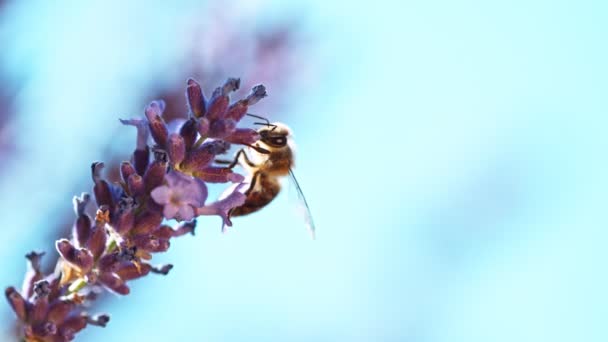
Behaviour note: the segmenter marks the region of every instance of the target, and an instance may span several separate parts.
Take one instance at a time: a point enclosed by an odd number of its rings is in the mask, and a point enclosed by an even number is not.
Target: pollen
[[[104,225],[110,222],[110,211],[106,208],[102,208],[99,208],[96,213],[95,221],[101,225]]]

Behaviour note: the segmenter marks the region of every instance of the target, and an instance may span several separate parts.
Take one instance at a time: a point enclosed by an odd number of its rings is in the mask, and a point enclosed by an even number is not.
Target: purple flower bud
[[[127,182],[127,186],[129,191],[131,195],[137,197],[143,195],[145,191],[145,187],[143,178],[138,174],[133,174],[128,178]]]
[[[225,117],[227,119],[231,119],[236,121],[237,122],[241,120],[247,113],[248,109],[248,101],[246,100],[239,100],[228,107]]]
[[[190,110],[193,116],[197,118],[204,116],[206,112],[206,103],[204,95],[200,86],[195,80],[190,78],[187,82],[187,88],[186,95]]]
[[[181,169],[192,172],[204,168],[211,163],[214,159],[216,155],[226,153],[229,148],[230,148],[230,144],[220,140],[214,140],[216,141],[206,142],[200,147],[193,151],[189,152],[185,159],[181,165]]]
[[[243,181],[244,177],[241,175],[232,171],[233,170],[229,168],[219,167],[207,167],[201,170],[200,170],[193,173],[194,176],[206,182],[213,183],[224,183],[228,182],[239,183]]]
[[[230,136],[236,129],[236,121],[229,119],[220,119],[212,121],[209,130],[209,137],[220,139]]]
[[[64,337],[68,341],[73,339],[75,334],[85,328],[87,324],[87,317],[82,315],[80,316],[73,316],[66,319],[61,325],[59,329],[59,334]]]
[[[74,302],[67,300],[61,300],[53,303],[49,308],[47,316],[47,320],[59,326],[67,317],[71,311],[74,307]]]
[[[98,206],[106,205],[112,207],[112,193],[109,185],[106,181],[101,178],[101,171],[104,167],[104,163],[100,162],[94,162],[91,167],[92,171],[92,177],[95,184],[94,187],[94,192],[96,200]]]
[[[147,147],[147,143],[149,136],[149,131],[148,126],[146,120],[142,119],[131,119],[127,120],[123,119],[120,119],[120,122],[125,125],[128,125],[136,127],[137,131],[136,151],[144,151]]]
[[[267,96],[266,88],[264,86],[260,84],[260,85],[253,86],[251,94],[246,98],[247,104],[249,106],[256,104],[258,102],[262,99]]]
[[[8,287],[5,291],[5,295],[8,301],[19,320],[23,321],[27,321],[27,305],[25,300],[17,290],[13,287]]]
[[[223,93],[222,88],[217,87],[214,91],[210,100],[209,100],[207,113],[205,117],[212,122],[215,120],[223,118],[228,107],[229,103],[229,97]]]
[[[142,277],[146,275],[150,272],[151,268],[150,264],[144,263],[136,264],[132,262],[128,263],[124,263],[117,269],[116,273],[119,277],[125,281],[136,279]]]
[[[131,175],[136,174],[137,172],[131,163],[127,161],[123,161],[120,166],[120,169],[122,180],[126,183]]]
[[[247,145],[252,145],[260,139],[260,135],[256,130],[247,128],[237,128],[232,134],[223,140],[236,144]]]
[[[129,294],[130,290],[128,286],[125,283],[119,276],[114,273],[108,272],[104,272],[99,275],[98,281],[108,289],[113,292],[118,294],[125,295]]]
[[[150,165],[144,176],[144,180],[145,188],[147,192],[161,185],[165,176],[166,170],[166,164],[158,161],[153,161]]]
[[[174,133],[169,136],[169,140],[167,148],[169,157],[170,163],[174,168],[178,165],[184,160],[186,152],[186,148],[184,139],[178,134]]]
[[[93,265],[94,260],[93,256],[91,252],[85,248],[76,249],[67,239],[61,239],[56,242],[56,248],[59,253],[65,261],[74,267],[80,269],[84,273],[88,273],[91,269]]]
[[[195,142],[197,138],[197,121],[195,118],[191,117],[183,124],[180,130],[180,135],[183,137],[186,148],[188,151],[192,147]]]
[[[105,254],[99,259],[97,263],[97,267],[100,271],[105,272],[113,272],[118,266],[121,261],[119,257],[119,252],[111,252],[113,253]]]
[[[49,336],[54,335],[57,333],[57,327],[54,323],[50,322],[42,322],[31,327],[32,330],[31,330],[34,335],[40,337],[45,337]]]
[[[160,239],[170,240],[169,239],[174,236],[173,235],[174,231],[171,227],[166,225],[162,225],[152,233],[155,236]]]
[[[196,127],[198,134],[202,137],[206,136],[209,132],[210,126],[209,120],[208,119],[203,117],[199,119],[196,125]]]
[[[153,101],[146,107],[145,112],[146,117],[148,121],[150,132],[154,140],[160,147],[164,148],[166,145],[168,137],[168,130],[166,125],[164,121],[161,116],[164,108],[164,101],[160,100],[156,101]]]
[[[115,222],[114,227],[117,232],[122,235],[126,233],[132,229],[134,225],[135,219],[135,214],[133,209],[129,209],[120,212]]]
[[[165,252],[170,246],[169,240],[161,239],[153,235],[140,235],[132,238],[133,242],[137,247],[139,249],[152,253]]]
[[[220,216],[223,220],[223,225],[222,230],[224,230],[225,226],[232,226],[229,216],[229,211],[233,208],[240,206],[245,202],[246,198],[245,194],[241,193],[240,190],[244,185],[244,183],[241,183],[225,198],[219,200],[211,204],[196,209],[196,215],[216,215]]]
[[[86,246],[93,256],[95,260],[99,258],[104,251],[106,246],[107,234],[103,226],[94,226],[91,236]]]
[[[48,299],[45,295],[44,297],[40,297],[36,298],[31,308],[30,312],[28,316],[30,322],[39,322],[43,321],[46,317],[48,312],[49,304]]]
[[[144,212],[135,218],[135,226],[132,230],[132,234],[137,235],[147,234],[155,230],[161,223],[163,219],[162,215],[158,213],[147,211]]]
[[[40,263],[42,256],[46,253],[42,252],[38,253],[33,251],[25,255],[28,260],[27,270],[25,275],[23,284],[22,288],[22,292],[26,298],[30,298],[34,292],[34,284],[43,278]]]
[[[91,226],[91,218],[85,213],[85,209],[90,200],[90,194],[83,193],[80,197],[75,196],[73,199],[74,207],[75,212],[77,216],[73,226],[73,234],[77,247],[85,246],[84,245],[89,238]]]
[[[142,150],[138,150],[134,151],[133,156],[133,160],[134,166],[138,174],[142,176],[144,175],[147,168],[149,164],[150,158],[150,151],[149,147],[146,146],[146,148]]]

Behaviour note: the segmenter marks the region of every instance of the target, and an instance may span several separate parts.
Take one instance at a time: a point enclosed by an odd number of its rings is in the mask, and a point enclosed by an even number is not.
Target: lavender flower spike
[[[29,342],[65,342],[73,340],[77,333],[88,326],[105,327],[111,318],[106,314],[89,316],[84,310],[102,289],[121,295],[128,295],[131,290],[128,282],[152,274],[168,275],[172,265],[153,266],[149,263],[154,254],[167,251],[173,238],[188,234],[194,235],[195,218],[200,215],[219,215],[223,221],[223,228],[231,226],[230,217],[231,210],[245,203],[246,196],[241,191],[244,177],[230,168],[213,165],[216,155],[225,154],[232,144],[247,145],[255,144],[261,136],[251,128],[237,128],[237,124],[245,114],[248,106],[265,96],[264,86],[256,86],[250,96],[231,106],[230,117],[225,117],[229,102],[228,94],[239,87],[239,79],[230,79],[212,97],[213,101],[205,102],[199,85],[193,80],[189,81],[188,98],[192,115],[179,131],[169,134],[169,129],[161,116],[165,106],[163,101],[154,101],[146,107],[146,118],[120,121],[137,128],[137,146],[129,162],[123,162],[120,166],[121,181],[115,183],[101,176],[104,163],[96,162],[91,165],[94,200],[86,193],[73,199],[75,217],[71,237],[56,241],[55,248],[60,257],[53,273],[45,273],[40,266],[41,253],[32,252],[27,255],[28,267],[21,293],[13,287],[6,288],[5,297],[20,322],[19,338]],[[226,192],[228,196],[205,206],[208,195],[206,183],[221,183],[238,183]],[[182,222],[176,227],[169,226],[163,219],[176,219]],[[97,210],[94,218],[87,214],[87,207]],[[150,135],[156,144],[149,147]],[[155,158],[151,162],[151,150]]]
[[[151,195],[155,202],[163,206],[163,214],[165,218],[170,219],[175,218],[179,220],[192,220],[195,216],[194,208],[202,207],[207,197],[207,190],[205,184],[201,181],[195,178],[186,175],[178,171],[172,171],[165,176],[166,185],[162,185],[152,190]]]

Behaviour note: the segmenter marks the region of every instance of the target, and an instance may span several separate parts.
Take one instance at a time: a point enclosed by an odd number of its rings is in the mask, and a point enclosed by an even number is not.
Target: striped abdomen
[[[269,204],[278,194],[281,188],[280,184],[275,177],[272,177],[265,173],[259,171],[254,174],[250,188],[245,193],[246,199],[244,204],[231,210],[229,216],[233,217],[246,215],[257,211]]]

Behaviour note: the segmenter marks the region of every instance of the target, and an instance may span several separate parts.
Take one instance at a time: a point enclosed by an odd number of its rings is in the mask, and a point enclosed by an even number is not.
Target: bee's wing
[[[315,232],[316,228],[313,219],[310,209],[304,195],[292,169],[290,167],[289,171],[290,181],[295,187],[298,197],[298,201],[299,201],[298,205],[304,216],[305,221],[308,229],[311,234],[312,238],[315,239]]]

